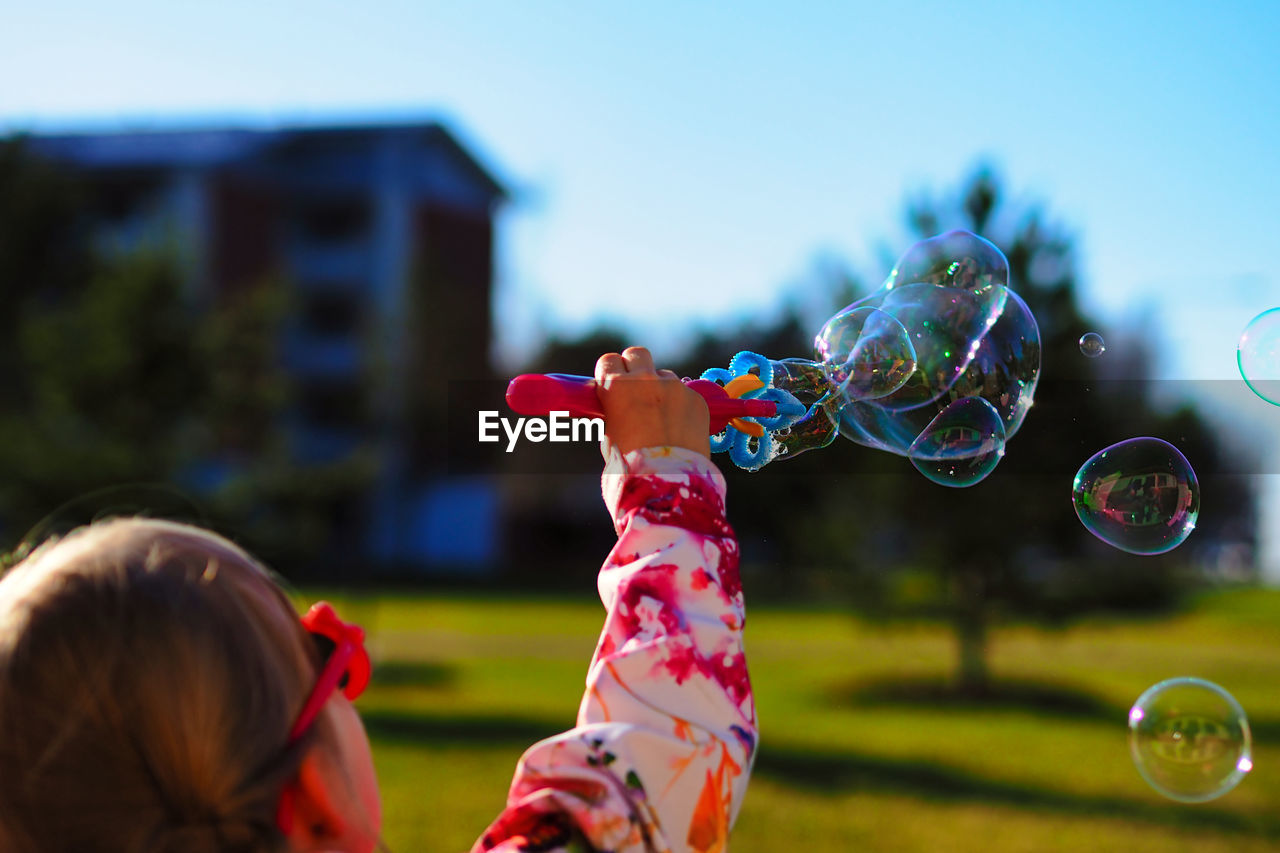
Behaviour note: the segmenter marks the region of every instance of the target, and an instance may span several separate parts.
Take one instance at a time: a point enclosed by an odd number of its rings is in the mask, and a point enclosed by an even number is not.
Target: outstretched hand
[[[606,353],[596,363],[594,377],[606,424],[602,451],[607,459],[611,445],[623,453],[643,447],[660,446],[684,447],[710,457],[708,407],[702,396],[689,388],[670,370],[655,370],[652,354],[644,347],[629,347],[621,353]]]

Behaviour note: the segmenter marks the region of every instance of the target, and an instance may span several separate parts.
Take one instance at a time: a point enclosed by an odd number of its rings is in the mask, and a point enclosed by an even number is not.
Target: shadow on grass
[[[931,801],[972,802],[1040,812],[1137,821],[1157,825],[1200,829],[1280,840],[1280,815],[1230,812],[1207,805],[1188,806],[1067,792],[988,777],[927,760],[883,757],[836,750],[821,751],[802,746],[774,745],[766,741],[755,763],[755,774],[797,790],[822,795],[854,793],[895,794]],[[513,715],[458,715],[374,710],[361,714],[368,732],[378,743],[437,747],[506,746],[518,754],[534,742],[559,733],[573,724],[571,720],[561,721]]]
[[[503,715],[456,715],[378,710],[372,710],[360,713],[366,729],[372,738],[386,743],[422,746],[458,746],[463,745],[510,746],[521,751],[535,742],[563,731],[573,725],[573,720],[558,721]]]
[[[1081,688],[1051,681],[1037,681],[1004,679],[993,681],[983,693],[965,692],[943,678],[891,679],[867,680],[839,686],[828,693],[828,699],[835,707],[882,708],[944,708],[968,711],[1019,711],[1056,719],[1091,720],[1125,725],[1129,718],[1129,706],[1119,706]],[[1255,742],[1266,743],[1280,742],[1280,719],[1248,717]]]
[[[371,681],[375,686],[435,688],[448,686],[454,683],[457,677],[457,667],[445,664],[424,662],[398,661],[378,662],[372,669]]]
[[[979,776],[929,761],[870,756],[847,752],[817,752],[803,748],[771,747],[766,743],[755,764],[755,773],[794,788],[824,794],[864,791],[879,794],[898,794],[936,801],[972,802],[1061,814],[1121,819],[1161,825],[1205,829],[1280,840],[1280,816],[1269,814],[1239,814],[1201,805],[1157,804],[1126,799],[1065,792]]]
[[[1128,708],[1121,708],[1085,690],[1058,683],[1014,680],[992,681],[986,690],[979,693],[962,690],[947,680],[934,677],[918,678],[892,678],[870,681],[862,681],[838,687],[829,694],[830,701],[843,706],[872,707],[915,707],[980,710],[987,711],[1023,711],[1045,716],[1112,721],[1127,720]]]
[[[1127,725],[1129,706],[1116,705],[1086,690],[1061,683],[1023,680],[1000,680],[991,682],[987,690],[981,693],[966,692],[941,677],[893,678],[860,681],[838,687],[827,693],[830,703],[838,707],[952,709],[1001,712],[1025,712],[1048,718],[1068,719]],[[1248,717],[1255,745],[1280,743],[1280,719]]]

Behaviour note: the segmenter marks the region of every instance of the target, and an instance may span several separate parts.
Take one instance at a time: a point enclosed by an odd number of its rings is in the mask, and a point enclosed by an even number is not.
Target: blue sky
[[[835,255],[875,282],[886,272],[882,255],[907,248],[901,210],[909,193],[951,191],[979,161],[994,163],[1016,197],[1039,202],[1078,238],[1086,304],[1106,327],[1142,322],[1157,339],[1166,378],[1234,380],[1236,340],[1250,317],[1280,304],[1275,248],[1280,214],[1280,3],[1012,2],[908,3],[646,2],[289,3],[53,2],[9,7],[0,39],[0,130],[122,126],[435,116],[445,119],[516,192],[501,231],[501,325],[511,342],[526,343],[548,328],[575,331],[602,317],[626,318],[640,340],[670,341],[689,325],[768,310],[809,278],[817,257]],[[1264,438],[1280,434],[1280,409],[1227,391],[1221,406]]]

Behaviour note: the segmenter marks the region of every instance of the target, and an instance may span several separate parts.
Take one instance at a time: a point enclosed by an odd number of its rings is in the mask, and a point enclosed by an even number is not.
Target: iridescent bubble
[[[1079,340],[1079,346],[1081,353],[1087,357],[1095,358],[1104,353],[1106,349],[1104,340],[1100,334],[1090,332],[1083,335]]]
[[[837,425],[839,412],[845,403],[843,398],[835,392],[825,366],[807,359],[790,358],[771,362],[773,386],[786,391],[810,407],[804,418],[789,426],[772,433],[774,441],[773,458],[784,457],[790,458],[811,449],[824,447],[832,443],[838,434]]]
[[[904,325],[892,315],[874,307],[864,306],[844,310],[830,318],[815,338],[815,352],[834,390],[848,400],[875,399],[889,395],[903,386],[916,368],[916,353]]]
[[[967,487],[979,482],[992,472],[1003,455],[1006,436],[1001,416],[988,401],[980,397],[966,397],[954,401],[935,417],[910,446],[907,454],[915,467],[930,480],[941,485],[953,487]]]
[[[773,386],[789,392],[805,403],[814,402],[830,393],[832,389],[831,382],[823,365],[807,359],[795,358],[787,358],[770,362]]]
[[[840,403],[837,395],[830,395],[822,401],[811,406],[806,416],[791,426],[773,433],[774,443],[773,458],[784,456],[793,457],[808,450],[824,447],[832,443],[838,434],[837,422]]]
[[[841,434],[857,443],[903,455],[933,419],[956,400],[979,396],[992,405],[1000,416],[1007,440],[1016,433],[1032,403],[1040,366],[1040,343],[1038,327],[1027,306],[1015,292],[1009,291],[997,322],[970,339],[955,335],[954,316],[943,310],[933,316],[909,310],[902,314],[917,350],[917,369],[900,390],[876,400],[850,402],[840,413]],[[959,356],[939,341],[957,340],[963,350]]]
[[[975,353],[975,346],[990,329],[991,319],[985,311],[987,304],[968,293],[936,285],[919,283],[901,286],[885,294],[879,308],[898,319],[910,332],[910,340],[916,352],[916,371],[907,378],[902,392],[883,402],[888,408],[907,409],[925,405],[944,396],[967,366]]]
[[[881,289],[836,313],[815,338],[815,363],[795,358],[772,363],[775,384],[811,406],[805,420],[778,434],[778,452],[790,455],[831,442],[836,431],[857,443],[909,457],[930,478],[950,486],[971,485],[986,476],[1002,456],[1004,442],[1017,431],[1032,403],[1040,368],[1040,331],[1024,301],[1008,288],[1008,262],[994,244],[966,231],[954,231],[916,244],[903,255]]]
[[[897,408],[911,408],[938,399],[962,372],[972,354],[971,349],[1001,316],[1008,298],[1008,261],[996,246],[978,235],[960,229],[915,243],[899,259],[878,292],[851,307],[868,305],[880,308],[898,319],[907,329],[917,353],[917,370],[909,379],[909,390],[884,404]]]
[[[1087,530],[1109,545],[1133,554],[1148,555],[1164,553],[1180,545],[1195,528],[1200,502],[1198,482],[1190,463],[1176,447],[1158,438],[1138,437],[1117,443],[1097,453],[1084,463],[1074,477],[1072,498],[1076,513]]]
[[[1139,773],[1157,792],[1175,800],[1191,803],[1212,800],[1232,790],[1252,768],[1250,728],[1243,708],[1227,691],[1212,682],[1193,677],[1180,677],[1163,681],[1146,690],[1133,705],[1129,714],[1129,741],[1131,754]]]
[[[886,290],[917,283],[931,284],[970,293],[983,307],[984,313],[993,319],[1000,314],[1009,282],[1008,260],[995,245],[973,233],[963,230],[954,230],[941,235],[917,242],[900,257],[882,287]]]
[[[1240,338],[1237,351],[1237,360],[1240,372],[1246,383],[1253,392],[1269,403],[1280,405],[1280,308],[1273,308],[1258,315],[1247,324]]]

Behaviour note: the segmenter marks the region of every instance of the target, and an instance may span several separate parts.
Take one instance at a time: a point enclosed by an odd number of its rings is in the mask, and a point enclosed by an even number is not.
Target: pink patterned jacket
[[[531,746],[518,764],[505,810],[473,846],[472,853],[604,851],[611,853],[722,853],[743,798],[755,752],[757,733],[754,705],[742,643],[744,615],[736,539],[724,516],[724,478],[707,458],[686,449],[661,447],[614,455],[603,472],[603,494],[620,538],[600,571],[598,589],[608,613],[590,668],[575,728]]]

